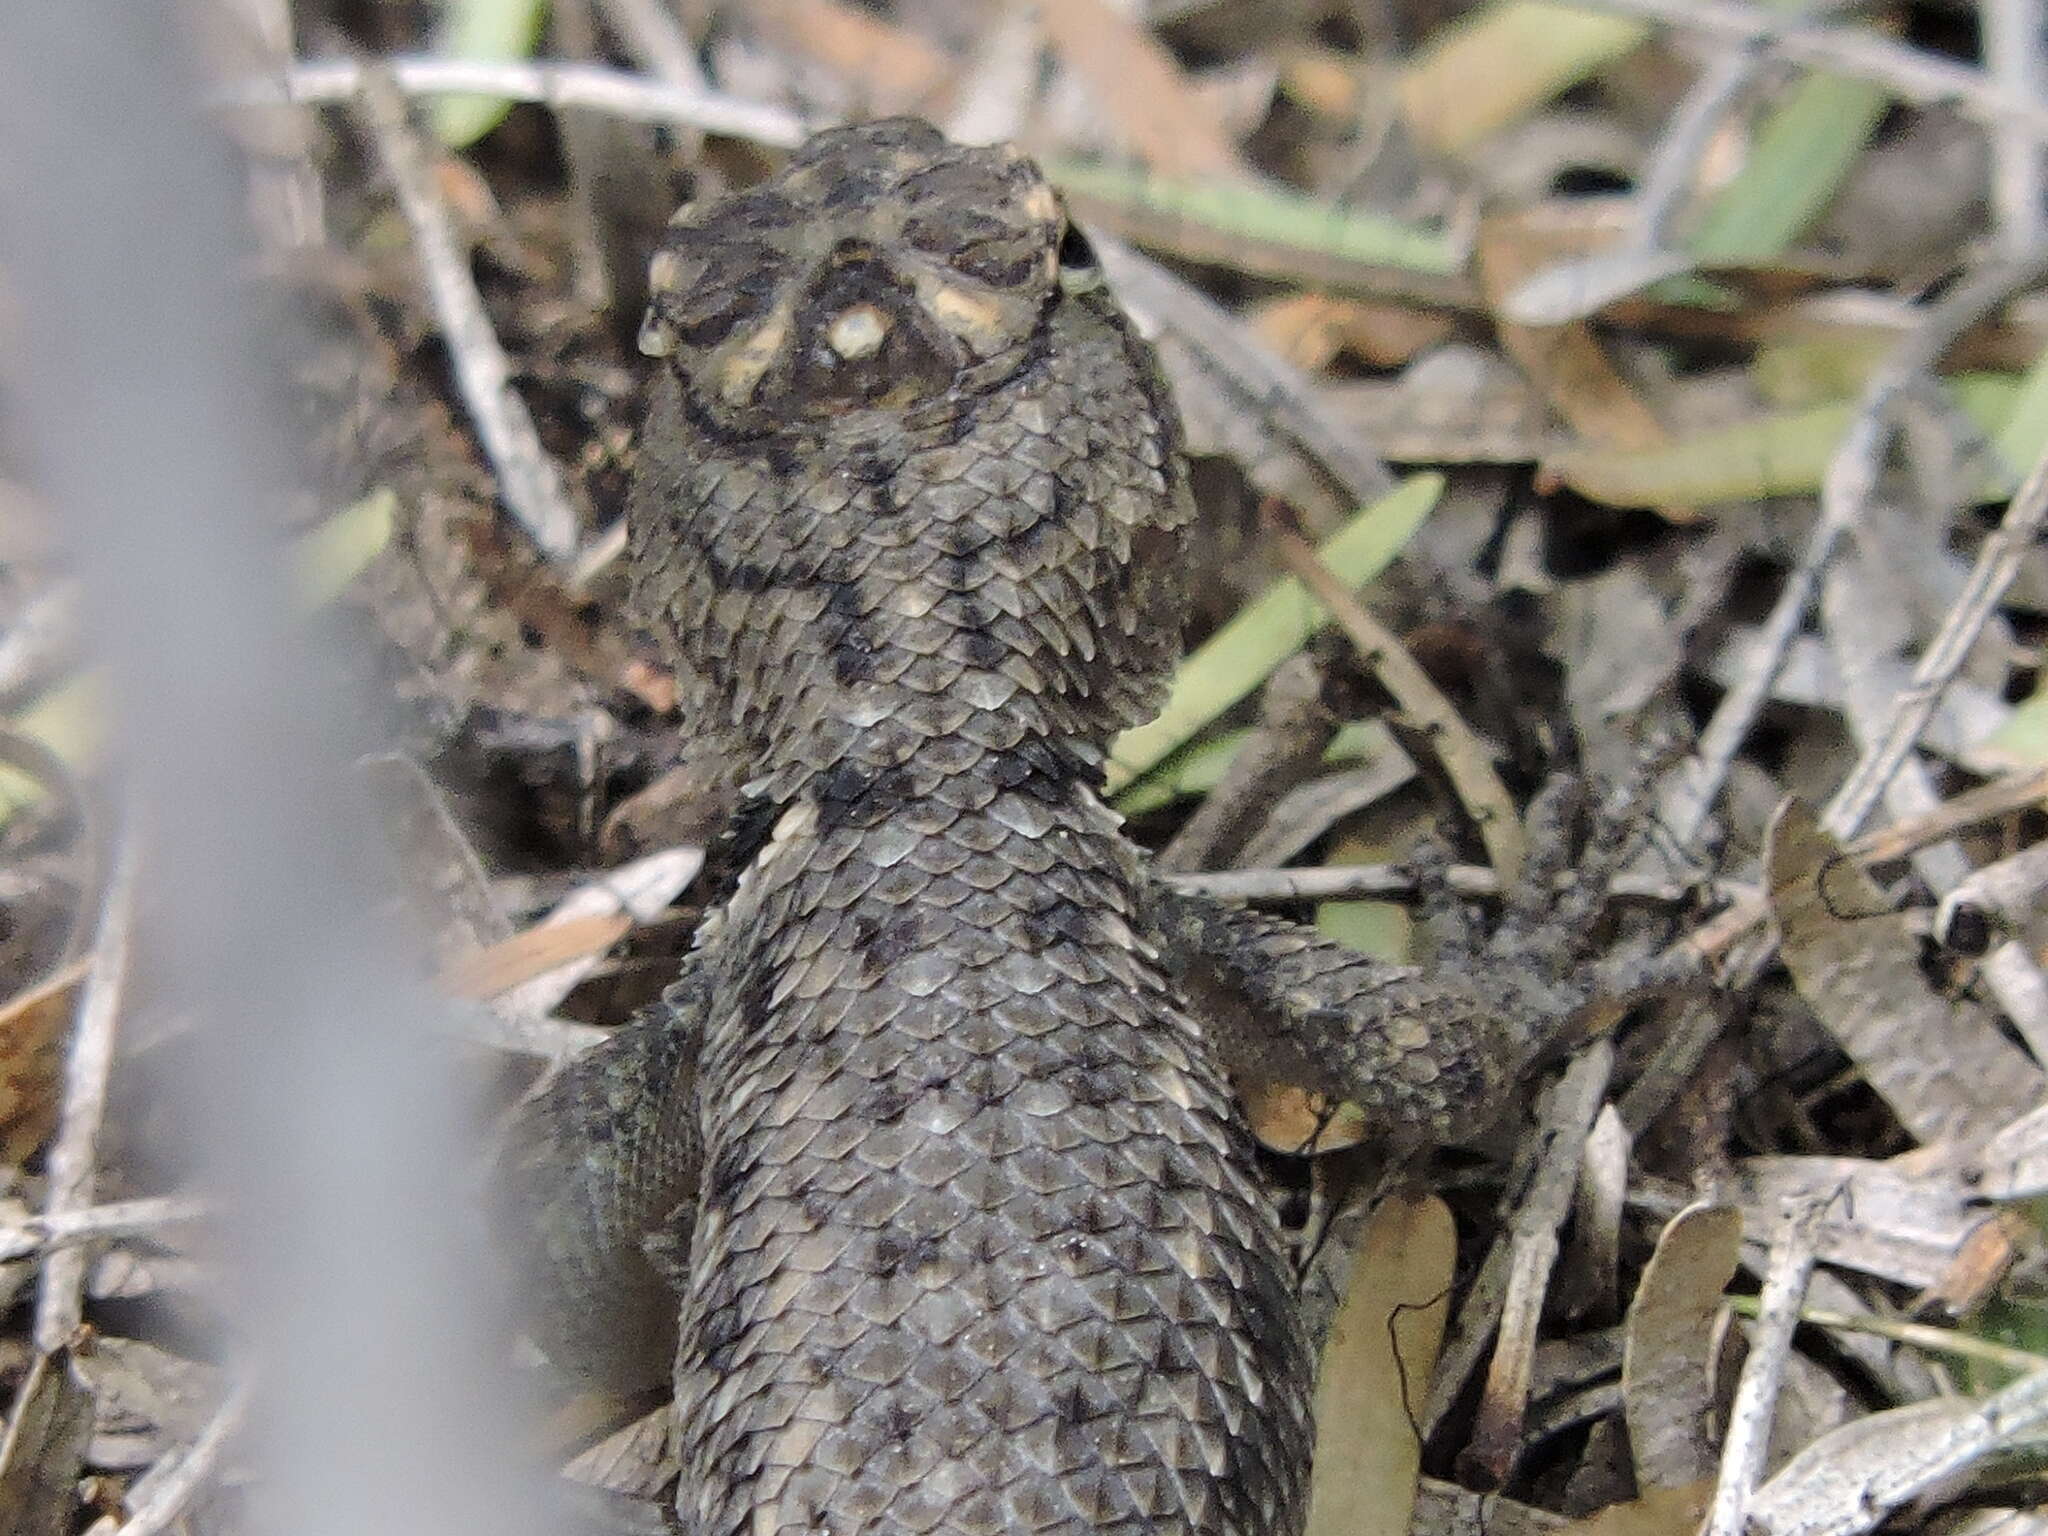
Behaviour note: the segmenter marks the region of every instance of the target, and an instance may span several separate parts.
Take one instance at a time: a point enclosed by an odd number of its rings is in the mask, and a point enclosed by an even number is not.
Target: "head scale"
[[[1024,360],[1060,284],[1059,247],[1067,224],[1056,196],[1032,163],[1011,148],[956,147],[924,123],[897,118],[821,135],[796,154],[781,174],[741,195],[678,211],[651,266],[651,299],[641,349],[668,361],[703,413],[730,432],[786,430],[868,408],[901,411],[960,389],[979,393],[1009,376]]]

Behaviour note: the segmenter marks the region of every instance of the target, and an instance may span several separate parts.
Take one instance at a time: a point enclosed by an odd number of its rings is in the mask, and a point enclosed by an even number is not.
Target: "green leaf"
[[[1872,331],[1841,330],[1808,337],[1796,337],[1765,343],[1758,351],[1748,371],[1762,399],[1775,406],[1791,409],[1850,400],[1860,394],[1872,373],[1896,345],[1895,337]]]
[[[339,596],[372,559],[388,545],[396,522],[399,498],[389,486],[380,486],[302,535],[293,551],[292,563],[296,600],[304,610],[312,611]]]
[[[1183,662],[1175,674],[1165,706],[1154,720],[1125,732],[1113,746],[1107,770],[1107,790],[1114,794],[1166,759],[1205,726],[1259,687],[1272,670],[1328,622],[1328,617],[1295,580],[1288,577],[1252,601]],[[1353,586],[1365,584],[1387,566],[1436,504],[1445,485],[1441,474],[1414,474],[1380,500],[1356,515],[1321,546],[1320,557],[1339,579]]]
[[[1138,168],[1058,161],[1047,163],[1047,175],[1064,190],[1118,206],[1161,212],[1229,236],[1371,266],[1446,276],[1459,270],[1461,256],[1444,234],[1381,215],[1335,208],[1327,199],[1312,197],[1281,186],[1187,180],[1155,176]]]
[[[2012,473],[2015,484],[2028,473],[2048,445],[2048,351],[2043,351],[2022,378],[2008,416],[1994,438],[1994,446]]]
[[[434,51],[440,57],[457,60],[495,62],[530,59],[539,40],[547,9],[546,0],[446,0]],[[435,135],[450,149],[464,149],[496,127],[509,112],[512,102],[503,98],[470,94],[451,94],[437,97],[430,108]]]
[[[1532,0],[1501,0],[1437,30],[1402,73],[1398,86],[1403,112],[1418,135],[1438,151],[1457,153],[1522,118],[1553,97],[1637,48],[1649,35],[1650,27],[1642,21]]]
[[[1888,93],[1873,83],[1824,74],[1807,75],[1763,121],[1746,165],[1713,199],[1684,247],[1704,265],[1762,265],[1776,260],[1828,205],[1857,159],[1888,104]]]
[[[1657,449],[1627,452],[1576,446],[1552,457],[1544,467],[1564,483],[1590,499],[1617,506],[1697,505],[1817,492],[1831,457],[1852,422],[1857,406],[1851,401],[1797,411],[1772,413],[1680,439]],[[1973,374],[1944,381],[1956,405],[1988,434],[1998,429],[2009,417],[2018,386],[2011,375]],[[1981,493],[1988,501],[2011,491],[2007,484],[1985,486]]]
[[[1971,753],[1971,764],[2005,771],[2019,771],[2048,764],[2048,685],[2043,685],[2013,709],[2004,722],[1981,741]]]
[[[1132,782],[1114,797],[1114,808],[1127,817],[1143,815],[1185,797],[1202,795],[1214,788],[1223,777],[1232,759],[1251,734],[1250,727],[1222,732],[1184,748]],[[1324,764],[1338,765],[1367,759],[1393,749],[1392,738],[1384,723],[1378,720],[1352,721],[1340,727],[1324,755]]]
[[[1196,743],[1175,754],[1116,794],[1113,804],[1122,816],[1138,816],[1163,807],[1181,798],[1201,795],[1214,788],[1227,770],[1229,763],[1251,734],[1250,727],[1220,733],[1214,738]]]

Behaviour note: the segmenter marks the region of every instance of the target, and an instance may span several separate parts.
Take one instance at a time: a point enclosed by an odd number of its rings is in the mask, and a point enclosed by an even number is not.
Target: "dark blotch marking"
[[[1064,1425],[1071,1427],[1077,1427],[1087,1422],[1092,1415],[1084,1388],[1078,1383],[1058,1394],[1054,1405],[1055,1411]]]
[[[1074,784],[1095,784],[1100,774],[1084,760],[1073,746],[1041,737],[1032,737],[1019,744],[1018,748],[993,759],[991,773],[1000,788],[1022,792],[1051,806],[1068,803]]]
[[[705,894],[707,910],[722,908],[735,892],[740,874],[757,860],[768,843],[782,807],[764,799],[750,799],[742,803],[719,834],[707,863],[718,875]]]
[[[842,761],[829,770],[820,781],[818,806],[820,831],[848,828],[864,831],[896,818],[910,798],[913,780],[906,768],[894,767],[878,771],[852,761]]]
[[[809,458],[795,440],[787,435],[778,434],[771,436],[763,436],[757,441],[761,456],[776,477],[785,481],[795,479],[806,474],[810,467]]]
[[[839,210],[858,206],[874,201],[884,189],[881,176],[871,173],[850,172],[834,180],[817,205],[823,210]]]
[[[898,1446],[907,1445],[921,1425],[922,1416],[900,1397],[892,1397],[884,1411],[884,1431],[889,1441]]]
[[[1050,896],[1036,907],[1022,916],[1021,933],[1033,952],[1041,952],[1063,941],[1087,946],[1097,939],[1095,926],[1088,914],[1078,903],[1066,897]]]
[[[835,680],[849,688],[874,676],[877,647],[858,581],[844,573],[848,557],[834,554],[821,563],[817,578],[826,589],[826,617],[838,620],[838,628],[829,645]]]
[[[854,929],[854,944],[863,976],[872,979],[882,977],[920,947],[923,941],[923,924],[915,912],[902,912],[883,921],[866,914],[857,916]]]
[[[892,1278],[901,1270],[914,1245],[912,1240],[899,1234],[885,1232],[875,1236],[869,1256],[868,1272],[880,1278]]]
[[[1007,1098],[1007,1090],[1001,1086],[1001,1080],[992,1065],[982,1062],[970,1067],[961,1079],[961,1089],[979,1108],[988,1109],[999,1107]]]
[[[969,664],[985,670],[996,670],[1011,655],[1010,647],[985,628],[973,628],[965,631],[962,643],[962,654]]]
[[[857,1112],[877,1124],[889,1124],[901,1118],[912,1101],[912,1095],[901,1086],[890,1082],[883,1082],[875,1085],[863,1099]]]
[[[693,1341],[706,1370],[722,1373],[732,1368],[734,1349],[745,1330],[737,1307],[728,1305],[710,1310]]]
[[[872,679],[877,671],[876,655],[872,638],[864,624],[856,621],[848,623],[834,639],[831,648],[831,662],[835,681],[843,687],[852,687]]]
[[[744,1153],[737,1144],[727,1144],[706,1167],[703,1176],[702,1200],[707,1210],[730,1211],[748,1171],[748,1164]]]
[[[1099,1109],[1128,1099],[1128,1085],[1120,1065],[1094,1070],[1079,1066],[1070,1070],[1066,1079],[1066,1087],[1077,1104]]]

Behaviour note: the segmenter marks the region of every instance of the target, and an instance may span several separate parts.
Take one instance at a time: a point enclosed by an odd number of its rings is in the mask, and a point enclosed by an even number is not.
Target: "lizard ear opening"
[[[1103,276],[1096,254],[1086,237],[1077,226],[1069,223],[1064,231],[1057,253],[1059,282],[1068,293],[1086,292],[1102,285]]]

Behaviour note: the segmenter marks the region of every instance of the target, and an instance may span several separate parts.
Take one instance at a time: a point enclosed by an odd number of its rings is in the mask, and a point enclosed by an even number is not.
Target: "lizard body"
[[[684,1465],[676,1509],[690,1536],[991,1536],[1012,1532],[1294,1536],[1306,1520],[1311,1362],[1280,1241],[1230,1098],[1221,1053],[1250,1058],[1215,1021],[1243,1004],[1286,1018],[1293,1055],[1376,1112],[1391,1143],[1438,1142],[1491,1115],[1533,1043],[1511,989],[1376,965],[1280,920],[1235,913],[1155,888],[1095,792],[1107,743],[1155,708],[1177,645],[1182,535],[1192,515],[1176,422],[1149,351],[1120,314],[1048,184],[1013,150],[955,148],[925,125],[899,119],[821,134],[762,186],[678,216],[657,258],[643,347],[660,359],[629,516],[638,608],[700,683],[690,719],[754,767],[747,792],[773,828],[661,1009],[576,1063],[521,1115],[506,1163],[516,1226],[537,1274],[539,1339],[561,1361],[627,1387],[674,1375]],[[1553,988],[1569,968],[1561,950],[1527,962]]]

